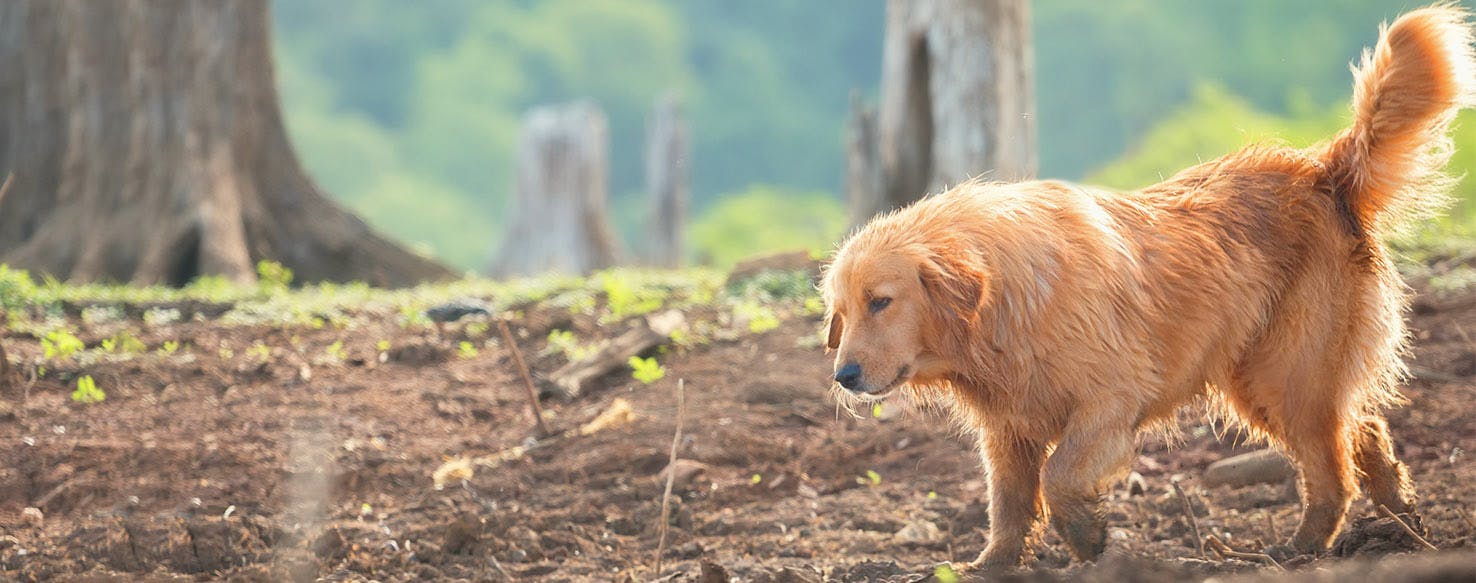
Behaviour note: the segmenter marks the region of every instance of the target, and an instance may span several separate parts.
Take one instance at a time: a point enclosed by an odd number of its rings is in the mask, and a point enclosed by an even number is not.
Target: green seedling
[[[881,475],[873,470],[867,470],[864,476],[857,477],[856,480],[858,484],[873,486],[878,486],[881,482]]]
[[[342,340],[333,343],[326,347],[325,351],[328,356],[336,360],[343,360],[347,357]]]
[[[103,341],[104,349],[111,342],[115,350],[122,353],[137,354],[147,353],[148,349],[147,345],[134,336],[127,330],[117,332],[112,338]]]
[[[75,354],[85,349],[85,345],[75,336],[64,330],[56,330],[45,335],[41,340],[44,358],[48,360],[68,360]]]
[[[478,354],[478,350],[472,342],[466,341],[460,342],[458,352],[461,359],[474,359]]]
[[[763,478],[762,478],[761,474],[756,473],[751,476],[750,481],[750,485],[757,485],[761,483]]]
[[[386,352],[390,350],[391,344],[389,340],[379,340],[376,344],[377,351],[382,352]]]
[[[958,583],[960,579],[957,573],[953,570],[951,566],[947,564],[941,564],[936,566],[933,572],[933,579],[940,583]]]
[[[664,377],[666,372],[663,366],[659,364],[654,357],[644,359],[637,356],[631,356],[628,362],[633,371],[632,376],[635,380],[648,385]]]
[[[294,275],[292,270],[276,262],[263,260],[257,263],[258,285],[262,290],[270,292],[287,290],[292,282]]]
[[[92,404],[102,402],[106,397],[105,393],[97,387],[93,378],[89,375],[84,375],[78,379],[76,390],[72,393],[71,397],[74,402],[85,404]]]
[[[167,356],[171,356],[177,353],[181,346],[178,341],[171,340],[164,342],[159,350],[160,354]]]
[[[269,361],[271,358],[271,348],[259,341],[253,345],[251,349],[256,355],[260,361],[265,362]]]

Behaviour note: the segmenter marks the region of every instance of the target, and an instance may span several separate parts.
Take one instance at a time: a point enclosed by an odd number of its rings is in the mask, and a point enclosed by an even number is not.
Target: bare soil
[[[467,328],[405,330],[387,318],[365,313],[346,329],[221,326],[207,317],[155,329],[135,320],[107,325],[74,324],[89,347],[126,325],[153,349],[178,340],[179,353],[59,367],[0,396],[0,580],[156,581],[470,580],[653,581],[663,477],[673,433],[676,379],[686,379],[688,406],[680,453],[685,465],[674,496],[663,577],[681,580],[720,581],[719,571],[745,581],[911,581],[940,561],[969,561],[983,548],[987,526],[984,477],[971,441],[940,414],[889,402],[879,416],[841,412],[827,393],[830,362],[816,343],[817,319],[794,317],[775,330],[658,355],[668,374],[650,386],[613,373],[573,403],[544,402],[556,430],[574,430],[625,398],[635,420],[590,433],[546,440],[501,467],[471,464],[471,476],[436,489],[432,476],[448,459],[475,458],[536,442],[524,392],[506,347],[484,343],[475,357],[457,350]],[[1412,318],[1416,339],[1407,406],[1389,412],[1400,457],[1410,465],[1421,492],[1417,529],[1442,551],[1430,552],[1360,498],[1333,553],[1285,561],[1286,574],[1264,563],[1201,555],[1172,480],[1184,486],[1200,530],[1246,552],[1287,538],[1300,510],[1293,482],[1207,489],[1198,485],[1205,466],[1255,446],[1188,411],[1175,443],[1147,436],[1134,466],[1147,490],[1135,496],[1123,482],[1105,496],[1111,549],[1097,564],[1073,565],[1052,532],[1038,537],[1031,567],[1007,575],[1014,580],[1178,581],[1235,574],[1310,580],[1476,580],[1476,515],[1476,342],[1476,296],[1422,293]],[[542,354],[551,317],[536,310],[513,325],[535,374],[556,369],[563,357]],[[75,376],[90,373],[108,397],[97,405],[74,404]],[[624,329],[577,317],[562,323],[584,339],[614,336]],[[34,339],[12,335],[3,339],[14,360],[32,362],[42,350]],[[380,363],[380,340],[391,345]]]

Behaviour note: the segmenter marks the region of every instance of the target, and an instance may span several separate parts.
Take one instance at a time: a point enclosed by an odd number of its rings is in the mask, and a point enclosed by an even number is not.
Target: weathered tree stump
[[[903,205],[972,177],[1015,181],[1033,176],[1036,170],[1033,76],[1028,0],[888,0],[880,108],[876,132],[881,196],[852,200],[853,214],[862,222],[877,213]],[[851,163],[869,163],[871,159],[864,147],[852,147]],[[853,169],[847,175],[865,177],[865,171]],[[851,194],[868,195],[867,189],[853,188]],[[853,134],[852,143],[865,137]]]
[[[671,268],[680,267],[685,253],[684,239],[688,203],[690,196],[690,146],[687,126],[677,97],[669,94],[657,100],[649,125],[646,155],[646,179],[648,192],[651,199],[651,209],[646,246],[646,261],[653,266]]]
[[[526,114],[519,149],[513,218],[489,270],[492,275],[501,277],[555,272],[581,274],[615,265],[618,255],[618,246],[607,217],[608,135],[606,116],[591,102],[577,102],[569,105],[536,108]]]
[[[106,280],[179,286],[200,275],[220,275],[243,283],[254,280],[257,260],[275,260],[292,269],[300,280],[361,280],[380,285],[401,285],[453,275],[446,268],[392,244],[322,194],[302,168],[288,140],[279,108],[271,51],[267,0],[109,0],[4,0],[0,6],[0,130],[0,168],[15,172],[13,189],[0,202],[0,261],[77,282]]]

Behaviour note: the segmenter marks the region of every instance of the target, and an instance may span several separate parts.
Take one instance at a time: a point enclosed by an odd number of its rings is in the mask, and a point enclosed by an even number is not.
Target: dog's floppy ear
[[[827,351],[838,349],[840,343],[843,330],[843,322],[842,317],[838,314],[832,313],[829,318],[829,327],[826,345]]]
[[[920,264],[919,277],[934,306],[948,319],[961,319],[971,323],[977,319],[985,302],[985,273],[981,261],[970,252],[954,249],[932,254]]]

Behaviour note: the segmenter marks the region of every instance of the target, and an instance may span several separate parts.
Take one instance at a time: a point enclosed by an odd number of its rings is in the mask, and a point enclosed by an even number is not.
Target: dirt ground
[[[841,412],[827,394],[830,363],[815,341],[819,320],[792,316],[775,330],[660,355],[667,376],[648,386],[621,372],[600,379],[582,398],[546,403],[557,430],[574,430],[624,400],[635,418],[588,434],[546,440],[498,467],[473,460],[436,488],[433,474],[447,462],[490,455],[535,441],[523,389],[505,346],[485,345],[475,356],[457,350],[465,328],[406,330],[381,315],[357,315],[349,328],[223,327],[208,319],[148,328],[137,321],[101,326],[76,323],[89,347],[107,337],[117,325],[134,325],[151,350],[175,340],[183,347],[173,355],[57,368],[0,396],[0,580],[171,581],[173,580],[412,580],[654,581],[662,476],[674,432],[676,380],[685,379],[687,406],[663,575],[668,581],[911,581],[940,561],[971,561],[986,538],[985,481],[970,440],[940,415],[889,402],[878,415]],[[1253,560],[1223,559],[1197,550],[1194,525],[1170,480],[1181,480],[1203,537],[1212,534],[1239,550],[1256,550],[1288,536],[1299,512],[1292,482],[1208,489],[1201,486],[1203,470],[1212,461],[1253,449],[1202,417],[1186,411],[1179,444],[1146,436],[1134,468],[1147,490],[1134,495],[1124,482],[1108,494],[1109,553],[1094,565],[1072,565],[1052,532],[1034,543],[1032,568],[1005,575],[1012,580],[1193,581],[1214,575],[1321,580],[1476,580],[1476,294],[1421,294],[1413,318],[1417,378],[1408,383],[1409,405],[1389,413],[1400,455],[1410,465],[1421,494],[1418,529],[1441,551],[1416,553],[1422,546],[1361,498],[1332,554],[1288,561],[1289,574]],[[543,353],[550,324],[535,311],[515,324],[534,372],[556,369],[562,357]],[[89,373],[107,394],[106,402],[80,406],[71,399],[75,375]],[[586,317],[559,323],[584,337],[614,337],[622,325],[600,326]],[[42,348],[31,338],[11,335],[3,341],[15,360],[32,361]]]

